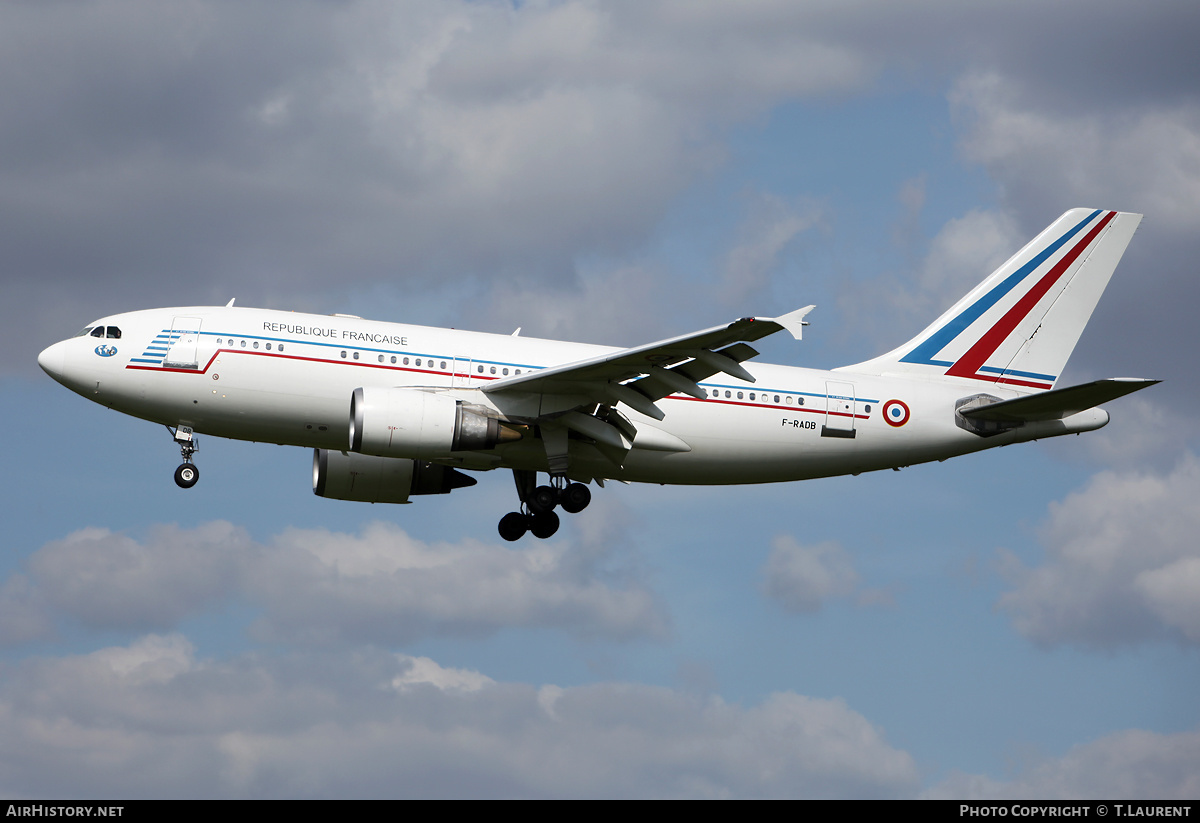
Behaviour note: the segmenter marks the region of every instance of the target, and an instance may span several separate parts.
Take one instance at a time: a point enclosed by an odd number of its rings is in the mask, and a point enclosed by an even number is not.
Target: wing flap
[[[741,362],[758,355],[758,351],[744,343],[738,343],[716,351],[698,348],[688,352],[694,360],[675,367],[674,370],[683,374],[697,382],[718,373],[724,373],[753,384],[758,380],[740,364]]]
[[[603,391],[608,399],[613,403],[622,403],[645,415],[658,420],[663,420],[666,414],[654,404],[653,400],[639,389],[620,383],[607,382],[603,387]]]

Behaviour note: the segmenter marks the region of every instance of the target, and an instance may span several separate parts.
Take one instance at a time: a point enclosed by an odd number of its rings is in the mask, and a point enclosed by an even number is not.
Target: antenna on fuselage
[[[235,302],[236,298],[231,298],[231,299],[226,305],[226,307],[233,307]]]

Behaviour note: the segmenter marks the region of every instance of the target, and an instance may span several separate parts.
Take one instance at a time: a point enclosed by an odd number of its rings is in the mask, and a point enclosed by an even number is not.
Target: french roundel
[[[894,427],[899,427],[908,422],[910,415],[909,407],[902,401],[897,399],[893,399],[886,402],[882,409],[883,418],[890,425]]]

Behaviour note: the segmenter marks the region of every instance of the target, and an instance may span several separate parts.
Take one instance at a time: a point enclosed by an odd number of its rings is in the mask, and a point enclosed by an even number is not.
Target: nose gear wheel
[[[198,467],[191,463],[184,463],[176,468],[174,475],[175,483],[180,487],[186,489],[190,488],[198,482],[199,476]]]

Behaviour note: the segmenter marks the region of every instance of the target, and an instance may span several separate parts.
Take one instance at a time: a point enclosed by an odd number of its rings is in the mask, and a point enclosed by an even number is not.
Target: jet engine
[[[350,414],[350,450],[361,454],[394,457],[439,458],[456,451],[491,449],[502,443],[519,440],[523,436],[520,430],[499,420],[495,411],[482,406],[469,405],[449,395],[404,388],[365,387],[356,389],[352,396]]]
[[[377,503],[407,503],[409,495],[446,494],[454,489],[475,485],[477,481],[472,477],[449,467],[418,460],[382,457],[321,449],[315,449],[313,461],[313,490],[316,495],[333,499]]]

